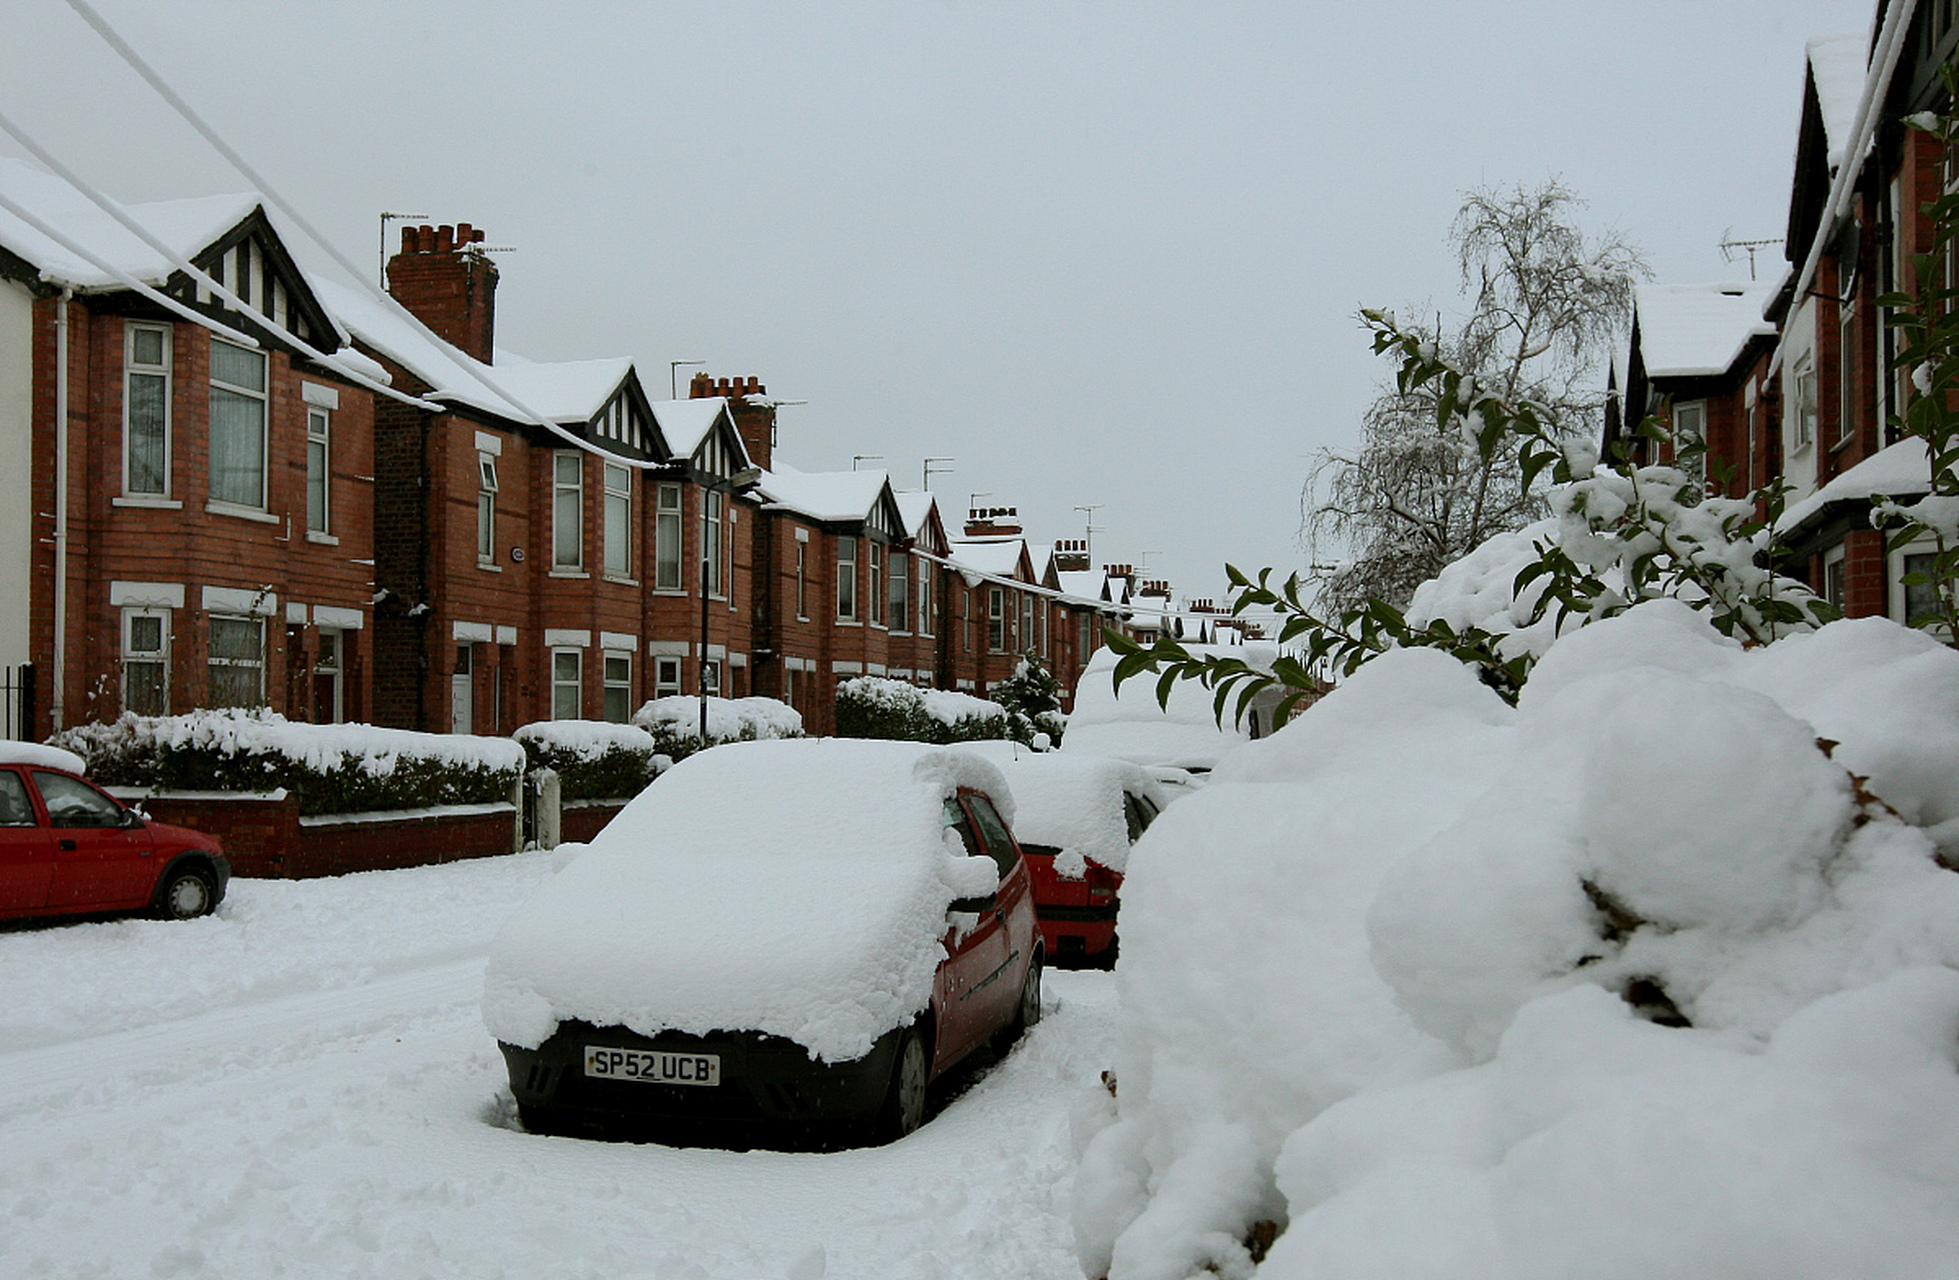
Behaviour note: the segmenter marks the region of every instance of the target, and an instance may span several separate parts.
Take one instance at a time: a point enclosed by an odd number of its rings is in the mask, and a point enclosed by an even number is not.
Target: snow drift
[[[1209,1268],[1226,1277],[1392,1277],[1911,1276],[1950,1273],[1959,1231],[1959,880],[1936,856],[1959,799],[1959,653],[1882,620],[1860,619],[1745,651],[1678,602],[1655,601],[1551,643],[1514,710],[1439,652],[1401,650],[1374,662],[1270,740],[1243,747],[1204,790],[1167,812],[1132,852],[1123,901],[1122,1024],[1115,1097],[1098,1090],[1076,1116],[1084,1160],[1073,1213],[1085,1273],[1117,1280],[1180,1280]],[[1260,1263],[1258,1222],[1279,1234]]]

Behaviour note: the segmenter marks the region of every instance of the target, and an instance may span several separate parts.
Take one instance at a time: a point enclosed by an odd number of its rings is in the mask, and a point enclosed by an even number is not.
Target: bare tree
[[[1633,280],[1649,274],[1642,255],[1613,230],[1589,239],[1575,221],[1583,202],[1555,177],[1538,186],[1468,191],[1450,231],[1470,312],[1454,329],[1417,327],[1438,352],[1506,400],[1530,400],[1542,418],[1568,439],[1597,434],[1604,397],[1600,363],[1630,315]],[[1318,570],[1319,604],[1342,611],[1374,598],[1403,607],[1416,586],[1496,533],[1515,529],[1544,514],[1537,488],[1525,485],[1512,457],[1485,464],[1469,434],[1440,426],[1435,392],[1428,385],[1404,389],[1397,381],[1386,384],[1363,418],[1359,447],[1351,453],[1323,451],[1311,469],[1302,494],[1302,532],[1310,560],[1344,552],[1340,568]]]

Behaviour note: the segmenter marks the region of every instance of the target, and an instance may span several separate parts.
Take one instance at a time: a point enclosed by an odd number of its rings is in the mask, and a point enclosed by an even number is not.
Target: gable
[[[319,350],[332,351],[341,345],[339,334],[260,208],[190,259],[193,264],[284,329]],[[195,286],[184,272],[173,272],[160,291],[277,345],[278,339],[221,299],[200,281]]]
[[[878,498],[866,516],[865,527],[867,534],[891,542],[902,542],[906,535],[904,519],[888,484],[880,488]]]
[[[730,480],[737,472],[750,465],[746,450],[727,410],[723,407],[716,417],[713,425],[704,436],[692,455],[691,468],[697,480],[704,483]]]
[[[586,437],[620,455],[654,461],[664,461],[667,452],[643,393],[638,386],[636,379],[628,378],[585,426]]]

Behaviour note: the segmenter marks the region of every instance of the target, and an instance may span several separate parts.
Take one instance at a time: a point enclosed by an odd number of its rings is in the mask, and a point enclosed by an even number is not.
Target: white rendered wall
[[[14,281],[0,281],[0,664],[11,665],[29,661],[29,608],[33,541],[31,415],[33,399],[32,358],[32,296]]]

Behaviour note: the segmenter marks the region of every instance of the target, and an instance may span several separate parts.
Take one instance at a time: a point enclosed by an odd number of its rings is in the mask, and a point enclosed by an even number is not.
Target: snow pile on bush
[[[585,720],[540,721],[520,727],[512,736],[525,750],[530,769],[550,768],[560,777],[562,800],[628,798],[639,793],[671,761],[660,753],[658,744],[650,733],[636,726]]]
[[[707,726],[708,746],[737,741],[752,741],[802,737],[803,725],[800,713],[786,703],[766,697],[729,699],[711,696],[707,698]],[[642,705],[632,717],[632,724],[651,735],[659,752],[676,760],[700,749],[700,697],[676,695],[654,699]]]
[[[997,889],[998,869],[988,857],[969,857],[944,825],[943,805],[963,785],[985,790],[1010,822],[1012,806],[999,771],[983,759],[910,744],[816,739],[736,744],[692,756],[650,786],[505,924],[493,945],[486,979],[485,1018],[492,1035],[508,1043],[534,1048],[569,1018],[642,1032],[750,1029],[793,1039],[826,1062],[860,1058],[886,1030],[908,1023],[928,1002],[952,900]]]
[[[900,680],[869,676],[844,681],[837,688],[836,721],[838,736],[938,743],[1005,739],[1011,730],[1009,712],[997,702],[961,693],[922,688]]]
[[[1120,1280],[1181,1280],[1210,1266],[1223,1276],[1298,1277],[1919,1276],[1949,1272],[1959,1237],[1959,881],[1937,858],[1959,806],[1959,653],[1880,619],[1862,619],[1744,651],[1680,603],[1658,600],[1551,644],[1513,710],[1441,652],[1398,650],[1372,663],[1280,733],[1233,756],[1208,788],[1168,810],[1132,852],[1123,903],[1123,1033],[1116,1098],[1099,1091],[1077,1116],[1084,1152],[1074,1214],[1086,1274]],[[1259,1222],[1280,1234],[1258,1265]]]
[[[283,787],[294,794],[305,814],[340,813],[506,801],[525,764],[524,750],[509,739],[450,734],[429,734],[357,724],[313,724],[289,721],[269,709],[206,709],[166,718],[125,715],[110,724],[84,724],[58,733],[49,741],[86,759],[90,776],[104,784],[170,790],[267,791]]]
[[[1061,749],[1066,752],[1119,758],[1146,765],[1169,765],[1200,771],[1212,769],[1225,754],[1250,739],[1250,734],[1237,727],[1220,728],[1213,711],[1213,693],[1190,681],[1173,686],[1167,708],[1158,704],[1155,680],[1145,677],[1126,682],[1119,691],[1112,680],[1118,656],[1105,647],[1096,649],[1079,678]],[[1255,667],[1267,668],[1279,651],[1273,645],[1192,645],[1184,646],[1194,655],[1214,654],[1238,658]]]

